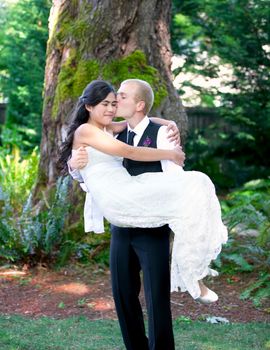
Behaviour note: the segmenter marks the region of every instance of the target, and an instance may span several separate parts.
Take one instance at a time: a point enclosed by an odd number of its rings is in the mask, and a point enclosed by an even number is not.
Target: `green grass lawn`
[[[29,319],[19,316],[2,316],[0,318],[0,350],[66,350],[124,350],[118,322],[107,320],[91,321],[84,317],[74,317],[58,320],[50,318]],[[270,349],[270,329],[269,324],[263,323],[235,324],[209,324],[205,322],[176,322],[174,324],[174,330],[176,346],[176,350],[245,350]]]

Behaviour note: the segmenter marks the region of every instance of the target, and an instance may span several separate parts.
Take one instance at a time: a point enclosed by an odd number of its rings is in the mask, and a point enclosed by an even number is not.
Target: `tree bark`
[[[38,180],[35,196],[39,193],[40,189],[54,184],[58,176],[56,166],[59,146],[65,132],[65,127],[77,98],[88,82],[94,78],[103,78],[117,85],[124,79],[135,77],[134,65],[142,63],[145,72],[150,72],[149,67],[155,68],[153,75],[154,79],[164,85],[166,92],[150,114],[153,115],[175,120],[180,127],[182,140],[187,134],[187,118],[179,98],[172,84],[170,35],[169,31],[171,12],[171,0],[135,0],[131,1],[117,0],[54,0],[49,19],[49,35],[45,76],[43,116],[43,127],[41,147],[41,156]],[[136,52],[140,52],[139,60],[132,61],[124,74],[120,73],[117,79],[116,74],[120,70],[117,62],[130,57]],[[146,63],[142,60],[145,55]]]

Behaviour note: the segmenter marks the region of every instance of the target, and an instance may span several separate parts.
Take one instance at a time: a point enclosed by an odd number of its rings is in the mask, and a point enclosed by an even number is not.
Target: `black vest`
[[[160,161],[146,162],[130,160],[131,159],[125,159],[123,163],[130,175],[134,176],[139,175],[143,173],[150,172],[162,172],[162,167]],[[139,141],[138,146],[157,148],[157,137],[158,131],[161,126],[157,124],[150,121],[141,138]],[[123,142],[127,143],[127,128],[118,135],[117,139]]]

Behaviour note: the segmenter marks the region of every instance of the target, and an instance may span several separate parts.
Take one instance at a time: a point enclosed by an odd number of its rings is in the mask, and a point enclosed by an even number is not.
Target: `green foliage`
[[[47,21],[51,2],[47,0],[23,0],[21,1],[12,2],[4,1],[0,6],[0,49],[1,53],[0,58],[0,95],[8,100],[8,113],[7,128],[12,130],[14,127],[18,128],[18,133],[25,142],[20,145],[28,149],[39,144],[41,131],[42,95],[46,50],[46,44],[48,33]]]
[[[3,147],[2,149],[3,155],[0,155],[0,181],[2,189],[6,196],[9,202],[12,207],[13,212],[17,213],[21,211],[22,207],[30,193],[31,190],[35,182],[37,171],[39,159],[39,155],[36,147],[30,154],[26,156],[22,159],[20,151],[18,147],[14,146],[10,154],[4,155],[6,151]]]
[[[2,129],[2,132],[0,136],[2,142],[2,146],[1,151],[2,151],[7,154],[11,152],[13,147],[14,146],[15,146],[21,149],[21,153],[24,154],[28,154],[31,149],[33,148],[33,144],[30,141],[37,136],[37,132],[33,129],[18,125],[9,123],[8,125],[4,125]]]
[[[109,223],[105,221],[105,233],[98,235],[94,233],[89,233],[85,236],[84,230],[83,223],[80,221],[65,229],[63,233],[63,241],[59,249],[59,254],[56,262],[57,266],[62,266],[72,259],[73,261],[77,261],[83,264],[96,263],[102,268],[107,268],[109,265],[109,253],[110,231]]]
[[[63,240],[62,234],[69,207],[66,202],[68,190],[69,177],[58,179],[55,193],[51,200],[46,200],[47,208],[40,210],[32,206],[30,195],[20,215],[14,213],[13,208],[10,202],[10,198],[7,196],[0,216],[1,220],[0,226],[1,232],[0,244],[1,248],[0,255],[2,259],[14,260],[22,260],[34,263],[46,259],[53,259],[57,249]],[[4,251],[8,247],[8,254]]]
[[[201,130],[197,129],[190,132],[187,139],[186,144],[185,151],[187,155],[185,170],[195,170],[204,172],[213,180],[217,189],[222,190],[234,187],[241,184],[245,175],[245,169],[239,166],[237,162],[232,159],[226,159],[221,156],[217,150],[220,145],[220,141],[219,137],[222,137],[221,133],[216,131],[215,125],[213,125],[206,130]]]
[[[260,234],[258,243],[262,246],[268,242],[270,238],[270,180],[254,180],[244,184],[240,190],[232,192],[228,197],[223,206],[223,210],[228,221],[230,230],[232,230],[240,224],[244,225],[244,229],[257,229]]]
[[[242,0],[238,1],[222,0],[209,1],[205,0],[182,1],[174,0],[173,5],[174,15],[172,23],[172,43],[174,52],[180,54],[185,60],[185,64],[179,71],[189,72],[211,78],[217,78],[220,65],[229,65],[233,71],[233,76],[231,80],[224,84],[223,89],[216,88],[211,90],[192,85],[193,88],[198,90],[202,99],[208,106],[212,104],[214,98],[218,97],[221,104],[220,115],[230,126],[230,130],[219,138],[219,142],[211,152],[217,155],[216,162],[221,158],[228,169],[226,175],[230,173],[230,163],[237,163],[237,168],[233,173],[237,174],[239,168],[244,168],[245,174],[242,179],[242,183],[252,178],[256,172],[256,177],[265,177],[270,164],[269,156],[270,150],[269,136],[270,132],[270,64],[269,46],[270,36],[270,9],[267,1],[261,0],[250,1]]]
[[[269,299],[270,295],[270,273],[265,272],[261,272],[260,274],[259,272],[259,278],[257,282],[253,283],[242,293],[241,294],[240,298],[243,299],[248,299],[248,298],[252,299],[254,303],[256,306],[260,306],[262,300],[266,300]]]
[[[265,178],[270,174],[267,168],[254,164],[247,164],[244,158],[236,158],[232,155],[226,154],[224,143],[227,142],[228,132],[220,131],[216,122],[203,129],[197,129],[190,131],[186,143],[185,151],[187,155],[186,166],[186,170],[197,170],[207,173],[213,181],[219,192],[220,191],[227,191],[239,187],[244,183],[258,177],[260,175]],[[217,116],[217,121],[220,119]]]
[[[20,214],[34,184],[36,178],[39,156],[36,149],[33,150],[31,154],[22,159],[20,151],[15,145],[12,150],[11,154],[4,154],[8,151],[4,148],[1,148],[0,163],[0,190],[1,194],[0,203],[0,257],[5,258],[3,259],[14,261],[21,258],[21,254],[26,252],[18,228],[18,217]]]
[[[10,261],[27,261],[33,264],[45,259],[53,263],[60,265],[64,265],[69,259],[74,258],[81,262],[86,263],[92,260],[101,265],[108,266],[109,227],[107,222],[105,235],[84,234],[84,228],[81,220],[73,222],[71,226],[67,224],[66,219],[70,213],[70,207],[67,203],[68,190],[70,186],[70,178],[59,178],[55,191],[48,199],[44,193],[41,193],[45,206],[39,209],[32,205],[31,190],[36,180],[39,157],[36,149],[22,159],[21,153],[18,147],[13,147],[11,154],[5,154],[8,151],[2,147],[0,160],[0,259]],[[82,217],[83,208],[80,208],[79,217]]]
[[[6,219],[5,218],[1,212],[0,221],[0,258],[1,260],[10,261],[16,261],[20,260],[22,256],[22,252],[24,252],[24,248],[22,244],[17,230],[12,227],[14,226],[10,226],[10,220]]]
[[[230,194],[227,199],[222,202],[222,207],[224,215],[224,219],[227,224],[230,234],[230,238],[217,261],[217,264],[223,272],[229,273],[244,272],[252,272],[258,274],[258,281],[250,286],[242,295],[243,298],[250,297],[257,304],[266,297],[270,295],[270,284],[266,276],[269,276],[270,252],[270,180],[255,180],[245,184],[242,188]]]

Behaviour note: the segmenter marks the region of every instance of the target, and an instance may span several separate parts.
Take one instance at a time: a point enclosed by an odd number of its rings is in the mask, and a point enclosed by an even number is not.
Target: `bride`
[[[171,269],[171,291],[188,291],[194,299],[199,299],[201,294],[200,282],[206,275],[214,275],[218,273],[209,267],[211,261],[215,259],[220,252],[222,244],[227,241],[227,228],[222,224],[220,206],[216,195],[214,186],[208,176],[200,172],[182,170],[177,173],[146,173],[132,177],[122,165],[123,158],[141,161],[155,161],[169,159],[180,165],[182,161],[178,146],[173,150],[165,150],[146,147],[133,147],[115,139],[112,134],[119,132],[119,125],[112,122],[117,109],[117,103],[115,91],[108,83],[100,81],[94,81],[86,87],[79,100],[73,120],[69,127],[66,140],[63,144],[60,160],[65,168],[73,148],[75,150],[85,146],[90,160],[80,172],[87,189],[104,217],[112,224],[125,227],[156,227],[168,224],[174,233]],[[92,220],[91,213],[85,210],[85,221]],[[103,113],[104,107],[111,113]]]

